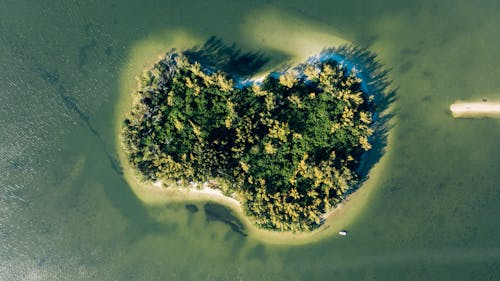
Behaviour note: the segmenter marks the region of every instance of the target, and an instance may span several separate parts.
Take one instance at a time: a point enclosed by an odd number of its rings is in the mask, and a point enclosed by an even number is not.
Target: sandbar
[[[491,102],[485,101],[479,102],[456,102],[450,105],[450,111],[452,112],[452,116],[456,118],[484,117],[493,117],[500,118],[500,103]]]

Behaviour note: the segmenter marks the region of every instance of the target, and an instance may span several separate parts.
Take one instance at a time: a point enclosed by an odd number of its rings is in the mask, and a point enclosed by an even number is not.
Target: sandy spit
[[[493,117],[500,118],[500,103],[489,102],[487,101],[482,102],[456,102],[450,105],[450,109],[452,116],[456,118],[479,117]]]

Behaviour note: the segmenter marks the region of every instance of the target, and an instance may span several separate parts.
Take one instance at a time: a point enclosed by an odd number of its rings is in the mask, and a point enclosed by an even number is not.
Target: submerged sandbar
[[[449,106],[452,113],[453,117],[457,118],[480,117],[496,117],[496,118],[500,117],[500,103],[491,102],[487,101],[483,101],[479,102],[457,102]]]

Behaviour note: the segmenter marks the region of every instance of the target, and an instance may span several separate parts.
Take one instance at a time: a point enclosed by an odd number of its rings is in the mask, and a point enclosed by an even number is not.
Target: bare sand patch
[[[494,102],[484,101],[479,102],[456,102],[449,106],[453,117],[458,118],[486,117],[491,117],[500,118],[500,103]]]

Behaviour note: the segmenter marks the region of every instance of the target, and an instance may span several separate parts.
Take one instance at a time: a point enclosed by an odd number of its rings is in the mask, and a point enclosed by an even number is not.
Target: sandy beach
[[[241,203],[237,199],[226,196],[218,189],[209,188],[205,185],[201,188],[193,186],[187,188],[171,187],[166,187],[160,182],[147,182],[139,181],[135,175],[133,169],[126,163],[124,163],[124,174],[133,191],[140,200],[152,206],[161,206],[169,202],[197,202],[202,203],[210,201],[223,205],[231,209],[244,225],[247,232],[254,239],[268,244],[297,245],[305,244],[315,242],[327,237],[337,234],[341,230],[346,229],[362,210],[365,203],[369,198],[379,175],[381,171],[375,171],[371,179],[367,182],[365,182],[363,188],[350,195],[343,203],[323,215],[324,223],[318,228],[310,232],[285,232],[262,229],[253,224],[251,220],[245,215]],[[376,167],[376,170],[381,170],[381,167]],[[120,156],[124,157],[123,150]]]
[[[482,102],[456,102],[450,106],[450,110],[452,113],[453,117],[457,118],[478,117],[500,117],[500,103],[488,102],[487,100]]]
[[[158,188],[170,190],[177,192],[181,194],[191,195],[203,197],[207,199],[211,199],[215,201],[224,201],[230,205],[236,206],[241,208],[241,203],[235,198],[224,195],[221,190],[209,188],[207,183],[203,184],[202,188],[198,188],[194,183],[188,188],[164,187],[162,181],[158,181],[151,184]]]

